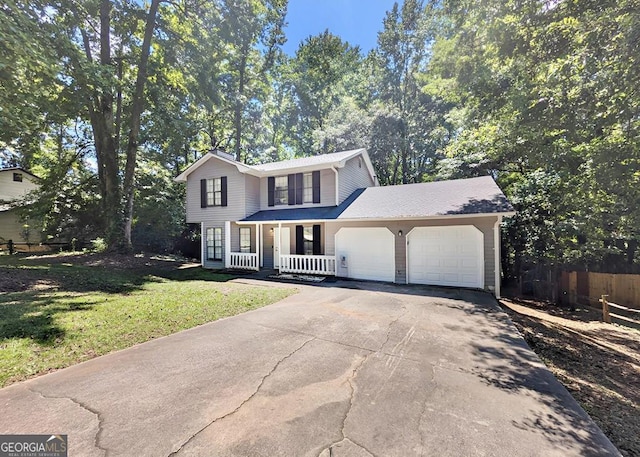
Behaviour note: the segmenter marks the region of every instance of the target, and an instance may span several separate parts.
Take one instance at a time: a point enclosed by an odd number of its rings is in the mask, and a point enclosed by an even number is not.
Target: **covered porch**
[[[336,259],[333,252],[326,252],[324,235],[325,231],[324,221],[277,221],[255,222],[240,221],[232,222],[228,220],[225,224],[225,268],[258,271],[262,268],[274,269],[281,273],[291,273],[321,275],[336,275]]]

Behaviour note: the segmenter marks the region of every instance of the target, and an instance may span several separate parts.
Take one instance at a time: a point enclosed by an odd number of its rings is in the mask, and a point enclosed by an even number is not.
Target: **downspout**
[[[224,250],[225,248],[224,264],[225,268],[231,268],[231,221],[225,221],[224,224]]]
[[[201,222],[201,265],[204,269],[205,266],[206,252],[206,234],[204,231],[204,224],[205,223]]]
[[[496,299],[501,299],[501,292],[500,288],[501,282],[501,256],[500,233],[500,227],[502,216],[498,214],[496,222],[494,226],[494,250],[495,258],[494,260],[495,264],[494,268],[495,272],[495,295]]]
[[[334,171],[335,175],[335,205],[339,207],[339,175],[338,170],[334,167],[336,166],[331,166],[331,169]]]

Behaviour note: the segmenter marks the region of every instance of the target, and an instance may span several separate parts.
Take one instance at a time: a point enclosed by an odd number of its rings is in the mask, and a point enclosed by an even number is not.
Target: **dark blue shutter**
[[[322,254],[321,249],[321,226],[319,225],[313,225],[313,255],[320,255]]]
[[[274,206],[275,194],[275,177],[268,177],[268,206]]]
[[[295,198],[295,174],[289,174],[288,177],[288,203],[289,205],[293,205],[296,203]]]
[[[201,200],[201,208],[206,208],[207,206],[207,186],[206,179],[202,179],[200,180]]]
[[[304,203],[303,202],[303,174],[298,172],[295,176],[295,203],[296,205]]]
[[[315,171],[312,173],[312,177],[313,199],[313,203],[320,203],[321,199],[320,198],[320,171]]]
[[[227,178],[228,177],[225,176],[221,177],[221,206],[226,207],[227,205]]]
[[[299,255],[303,255],[305,254],[304,243],[304,227],[301,225],[296,225],[296,254]]]

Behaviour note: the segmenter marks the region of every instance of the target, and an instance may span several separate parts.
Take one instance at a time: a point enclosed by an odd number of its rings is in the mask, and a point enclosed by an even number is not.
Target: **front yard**
[[[0,387],[87,360],[94,357],[219,319],[273,303],[295,292],[292,288],[259,287],[229,282],[232,276],[218,274],[174,260],[142,256],[132,257],[83,254],[40,256],[0,256]]]

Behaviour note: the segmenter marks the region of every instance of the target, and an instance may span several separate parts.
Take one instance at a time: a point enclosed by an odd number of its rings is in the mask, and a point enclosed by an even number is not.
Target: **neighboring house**
[[[207,268],[276,269],[282,272],[321,274],[369,280],[489,289],[499,296],[500,264],[500,223],[503,216],[514,215],[513,208],[491,177],[380,187],[366,149],[353,150],[259,165],[248,165],[237,162],[228,154],[217,152],[207,153],[175,179],[187,185],[187,222],[202,224],[202,265]]]
[[[0,244],[4,244],[11,240],[15,243],[23,243],[27,242],[24,224],[20,219],[14,206],[14,202],[25,196],[29,192],[39,188],[39,178],[24,169],[16,167],[0,169]],[[39,238],[35,241],[40,242]],[[33,232],[38,230],[30,230]]]

